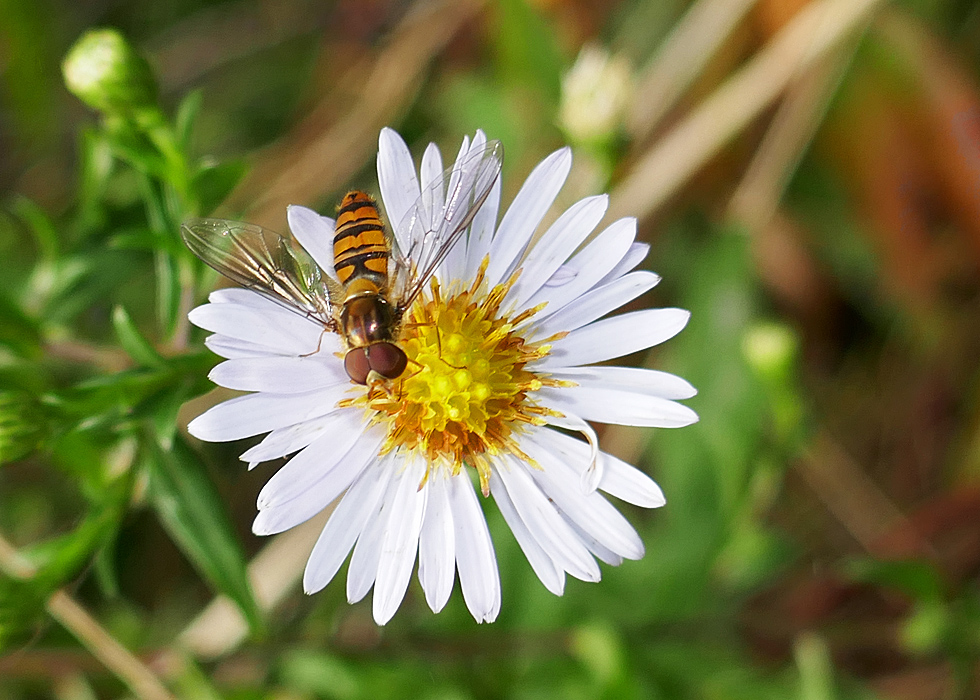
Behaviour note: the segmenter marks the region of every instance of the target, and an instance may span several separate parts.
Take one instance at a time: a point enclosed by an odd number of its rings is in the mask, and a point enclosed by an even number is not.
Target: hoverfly
[[[320,267],[308,252],[277,234],[252,224],[219,219],[193,219],[180,229],[187,246],[204,262],[228,278],[267,297],[287,309],[322,324],[325,331],[339,332],[346,346],[345,369],[353,382],[364,385],[398,378],[406,370],[408,359],[398,342],[403,317],[453,246],[459,241],[490,192],[502,167],[502,146],[496,140],[473,146],[446,172],[427,187],[394,231],[383,226],[376,202],[360,190],[347,193],[338,209],[333,246],[333,267]]]

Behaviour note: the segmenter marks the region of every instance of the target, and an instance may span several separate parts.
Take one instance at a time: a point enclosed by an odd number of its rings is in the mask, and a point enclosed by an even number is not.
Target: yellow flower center
[[[430,291],[419,296],[404,320],[399,345],[410,359],[404,375],[386,385],[374,384],[364,396],[350,401],[355,405],[363,404],[375,422],[387,425],[388,432],[382,453],[395,449],[413,450],[424,456],[428,464],[426,480],[434,467],[443,467],[457,475],[466,463],[478,472],[484,495],[489,493],[490,464],[486,457],[506,451],[531,461],[518,447],[513,436],[525,424],[544,425],[544,416],[555,412],[535,405],[529,394],[554,381],[528,370],[525,365],[546,355],[554,338],[530,344],[514,328],[539,310],[539,306],[508,319],[499,309],[516,277],[486,293],[483,288],[486,260],[470,288],[444,299],[434,279]]]

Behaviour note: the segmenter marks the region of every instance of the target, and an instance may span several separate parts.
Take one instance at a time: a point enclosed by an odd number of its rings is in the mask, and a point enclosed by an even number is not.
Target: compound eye
[[[368,357],[367,348],[359,347],[350,350],[346,355],[344,361],[345,369],[351,380],[358,384],[366,385],[368,375],[371,370],[371,363]]]
[[[387,379],[395,379],[403,373],[407,366],[408,360],[404,352],[394,344],[383,342],[370,345],[368,354],[371,369]]]

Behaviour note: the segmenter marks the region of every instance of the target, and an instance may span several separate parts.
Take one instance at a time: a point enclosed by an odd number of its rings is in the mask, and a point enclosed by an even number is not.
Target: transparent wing
[[[294,245],[279,235],[253,224],[219,219],[192,219],[181,226],[181,234],[189,249],[208,265],[230,279],[261,294],[284,307],[303,316],[315,319],[329,326],[334,326],[333,307],[339,304],[342,292],[338,284],[325,275],[305,250]]]
[[[503,150],[499,141],[489,141],[482,147],[473,149],[462,159],[422,192],[420,198],[403,219],[399,228],[401,240],[409,242],[406,250],[399,250],[391,237],[394,268],[391,280],[390,299],[401,313],[408,308],[427,283],[440,263],[459,240],[486,199],[501,170]],[[433,213],[432,202],[442,203],[441,211]]]

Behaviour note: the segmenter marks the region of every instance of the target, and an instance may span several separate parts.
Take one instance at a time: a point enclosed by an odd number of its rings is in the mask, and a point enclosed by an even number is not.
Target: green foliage
[[[200,266],[178,238],[179,222],[219,204],[244,174],[242,162],[195,158],[188,150],[202,98],[199,93],[188,96],[172,123],[161,110],[148,64],[117,31],[101,30],[85,34],[65,58],[64,69],[69,88],[100,114],[100,124],[81,133],[78,192],[74,208],[57,217],[25,198],[14,199],[9,211],[34,242],[34,258],[25,271],[20,291],[12,284],[0,296],[0,340],[5,354],[0,369],[0,463],[40,456],[72,481],[86,502],[85,512],[70,530],[19,550],[26,567],[0,578],[0,633],[6,646],[22,641],[42,615],[48,596],[77,577],[95,559],[100,578],[109,590],[118,590],[109,546],[116,541],[128,510],[143,497],[135,486],[149,484],[145,495],[164,528],[206,581],[240,607],[253,631],[263,627],[246,575],[245,557],[224,504],[202,463],[177,431],[177,414],[184,402],[210,388],[205,375],[215,362],[210,354],[183,346],[175,336],[186,321],[187,304],[200,297]],[[151,308],[138,298],[133,307],[123,303],[133,283],[146,287],[150,274],[156,281],[156,319],[144,313]],[[121,187],[132,193],[120,199]]]

